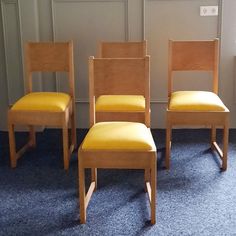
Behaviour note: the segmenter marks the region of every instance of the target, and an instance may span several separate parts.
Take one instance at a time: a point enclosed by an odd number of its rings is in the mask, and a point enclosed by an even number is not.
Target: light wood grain
[[[180,125],[202,125],[211,127],[211,148],[217,152],[222,160],[222,164],[221,166],[222,170],[226,170],[227,168],[228,133],[229,125],[229,111],[226,107],[224,111],[180,111],[182,110],[175,111],[169,110],[170,101],[173,90],[172,86],[173,82],[173,75],[175,71],[212,71],[212,91],[218,95],[219,53],[219,39],[214,40],[204,41],[169,41],[169,51],[168,74],[168,104],[166,122],[166,152],[165,165],[168,170],[170,167],[171,139],[173,126]],[[223,152],[216,142],[216,127],[223,127]]]
[[[95,106],[96,100],[99,96],[104,95],[143,95],[145,98],[145,111],[141,114],[134,113],[132,121],[140,122],[145,123],[149,128],[150,124],[150,73],[149,69],[150,61],[150,56],[146,56],[143,58],[98,58],[90,57],[89,62],[89,79],[90,87],[89,85],[90,103],[90,126],[97,122],[108,120],[113,121],[120,120],[126,121],[127,117],[123,113],[125,112],[103,112],[99,115],[97,114],[101,112],[95,112]]]
[[[9,138],[11,167],[16,167],[17,163],[17,160],[28,148],[36,145],[34,126],[39,125],[47,126],[46,125],[63,128],[63,143],[64,169],[68,171],[70,155],[76,145],[75,107],[74,78],[73,42],[64,42],[58,43],[48,42],[42,43],[34,42],[30,42],[25,44],[25,58],[26,80],[27,84],[26,89],[26,93],[30,93],[33,92],[32,72],[67,72],[68,78],[70,101],[64,111],[58,112],[39,110],[34,111],[26,110],[15,110],[9,109],[8,115]],[[24,125],[29,126],[29,142],[16,153],[16,148],[14,134],[14,125]],[[69,143],[68,133],[69,123],[71,127],[71,146]]]
[[[93,192],[96,190],[97,184],[97,168],[128,169],[144,169],[146,174],[145,175],[145,187],[147,188],[148,198],[150,200],[151,212],[151,224],[155,224],[156,220],[156,163],[157,159],[156,148],[149,151],[127,150],[83,150],[82,148],[83,142],[79,148],[78,155],[78,168],[79,172],[78,176],[79,180],[79,191],[80,213],[80,223],[86,223],[86,211]],[[87,193],[85,191],[85,171],[86,167],[92,169],[91,182],[89,189]],[[147,175],[147,169],[149,173]]]
[[[132,58],[145,57],[147,54],[147,42],[145,39],[144,41],[134,42],[135,41],[123,42],[100,42],[99,45],[98,57],[107,58]]]

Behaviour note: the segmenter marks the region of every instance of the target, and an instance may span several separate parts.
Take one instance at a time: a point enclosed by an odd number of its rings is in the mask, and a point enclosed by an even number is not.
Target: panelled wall
[[[0,130],[7,130],[7,108],[24,93],[24,42],[29,41],[55,41],[74,40],[76,92],[77,127],[82,128],[88,127],[88,56],[97,54],[98,41],[135,41],[147,39],[148,43],[148,52],[151,56],[151,107],[152,111],[151,124],[153,128],[165,128],[165,112],[167,101],[167,52],[168,39],[198,39],[203,40],[217,37],[221,38],[221,52],[220,95],[231,111],[231,127],[236,127],[236,90],[234,69],[236,64],[234,57],[236,53],[236,17],[234,13],[236,9],[236,0],[231,0],[1,0],[0,25],[0,78],[0,110],[1,114],[0,123]],[[66,89],[65,81],[59,82],[58,75],[48,74],[36,75],[34,89],[48,91],[52,90],[61,91]],[[202,73],[185,82],[177,78],[176,88],[210,89],[209,74]],[[206,5],[219,5],[219,16],[202,17],[199,13],[200,7]],[[188,73],[187,77],[192,76]]]

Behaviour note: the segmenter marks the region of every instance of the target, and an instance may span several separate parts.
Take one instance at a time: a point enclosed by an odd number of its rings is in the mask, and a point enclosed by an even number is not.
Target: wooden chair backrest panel
[[[177,42],[172,42],[172,70],[175,71],[182,70],[180,71],[187,70],[185,71],[192,70],[206,70],[204,71],[214,70],[215,50],[215,45],[214,41],[195,41],[181,42],[175,41]]]
[[[74,97],[74,70],[73,49],[73,45],[72,41],[68,42],[30,42],[26,43],[25,48],[25,58],[27,83],[28,87],[28,92],[32,92],[32,72],[68,72],[69,86],[71,96]]]
[[[99,55],[97,56],[104,58],[130,58],[145,57],[147,54],[147,44],[145,39],[144,41],[138,42],[101,42],[99,46]]]
[[[175,41],[169,40],[169,67],[168,72],[169,76],[168,81],[168,96],[170,96],[172,91],[172,87],[173,71],[213,71],[213,91],[218,94],[218,73],[219,51],[219,39],[214,40],[204,41]]]
[[[26,51],[27,55],[26,55],[28,67],[28,70],[32,72],[35,71],[47,72],[64,71],[69,71],[69,56],[70,52],[69,50],[68,43],[55,43],[51,42],[53,43],[27,43],[26,46]]]
[[[146,91],[147,91],[146,86],[148,86],[148,76],[149,56],[144,58],[121,58],[117,59],[99,58],[94,59],[90,58],[90,67],[93,67],[93,82],[92,80],[94,91],[94,96],[107,95],[145,95]]]

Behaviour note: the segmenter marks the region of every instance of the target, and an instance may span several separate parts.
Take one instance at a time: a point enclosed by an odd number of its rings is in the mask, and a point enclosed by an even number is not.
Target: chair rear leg
[[[156,180],[157,176],[156,171],[156,154],[153,154],[152,159],[151,176],[151,223],[152,225],[156,223]]]
[[[213,151],[214,147],[213,143],[216,142],[216,126],[214,125],[212,125],[211,130],[211,148]]]
[[[222,165],[222,169],[224,172],[227,168],[227,163],[228,147],[228,143],[229,129],[229,125],[227,121],[225,125],[224,124],[223,139],[223,150]]]
[[[14,126],[13,124],[8,124],[8,131],[9,139],[10,155],[10,163],[12,168],[15,168],[17,166],[16,149],[15,139]]]
[[[144,117],[145,123],[145,124],[149,129],[150,127],[150,121],[151,123],[150,118],[150,111],[147,112],[147,110],[144,114],[145,118]]]
[[[63,150],[64,166],[64,170],[68,170],[69,168],[69,152],[68,137],[68,126],[69,125],[65,124],[63,126]]]
[[[91,181],[94,182],[95,182],[95,187],[94,192],[97,188],[97,168],[91,168]]]

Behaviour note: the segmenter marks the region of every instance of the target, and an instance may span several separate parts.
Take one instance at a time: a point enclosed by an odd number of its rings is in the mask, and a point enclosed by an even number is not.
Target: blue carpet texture
[[[171,168],[169,172],[163,168],[165,149],[165,130],[152,130],[153,135],[158,149],[157,204],[156,225],[150,227],[149,220],[149,204],[147,196],[143,189],[143,170],[98,170],[98,190],[93,195],[87,211],[87,224],[79,225],[79,211],[77,187],[77,151],[74,152],[70,164],[69,173],[63,170],[61,135],[60,130],[48,130],[37,134],[37,147],[24,155],[18,162],[17,168],[13,170],[9,166],[9,152],[7,132],[0,132],[0,235],[97,235],[101,236],[112,235],[198,235],[236,235],[236,130],[230,130],[228,168],[225,173],[219,170],[219,162],[216,154],[209,149],[209,141],[210,135],[209,130],[197,129],[199,130],[174,130],[173,137]],[[21,145],[26,139],[26,133],[17,133],[17,144]],[[78,129],[78,141],[82,141],[87,131]],[[88,183],[90,173],[86,173]]]

